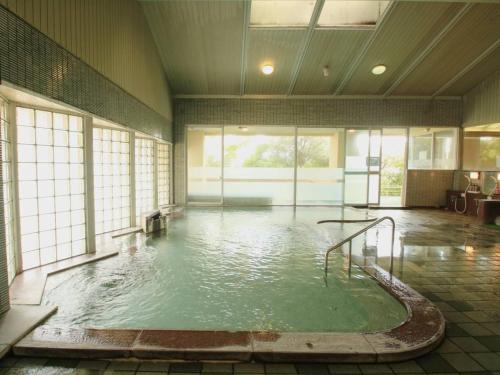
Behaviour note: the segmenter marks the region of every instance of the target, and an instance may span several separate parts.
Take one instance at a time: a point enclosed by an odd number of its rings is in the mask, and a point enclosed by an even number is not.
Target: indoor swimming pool
[[[43,304],[59,306],[58,312],[45,323],[49,327],[116,328],[253,331],[268,330],[287,332],[367,332],[387,330],[402,324],[407,318],[407,309],[360,269],[353,267],[352,274],[348,276],[344,257],[332,256],[330,262],[330,273],[325,281],[323,258],[327,247],[361,227],[355,224],[348,226],[315,224],[319,219],[366,218],[365,212],[350,209],[307,207],[268,207],[264,208],[189,208],[175,214],[168,224],[168,232],[146,236],[141,234],[119,239],[122,250],[118,256],[83,266],[49,277],[43,299]]]

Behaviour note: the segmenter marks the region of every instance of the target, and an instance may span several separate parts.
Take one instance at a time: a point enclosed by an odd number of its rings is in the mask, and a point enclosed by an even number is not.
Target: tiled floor
[[[446,339],[436,351],[418,359],[401,363],[369,365],[305,364],[219,364],[144,362],[119,362],[80,360],[62,360],[8,357],[0,362],[1,374],[19,375],[26,374],[117,374],[121,375],[136,374],[229,374],[298,374],[308,375],[363,374],[489,374],[500,375],[500,231],[485,229],[476,224],[475,219],[437,210],[427,210],[397,211],[371,211],[378,216],[388,214],[396,218],[398,233],[404,237],[404,258],[395,262],[395,274],[440,307],[447,320]],[[387,265],[387,259],[381,259],[380,264]]]

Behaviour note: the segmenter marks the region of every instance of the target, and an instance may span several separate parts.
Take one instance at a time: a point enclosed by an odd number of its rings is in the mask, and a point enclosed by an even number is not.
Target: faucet
[[[468,175],[464,174],[464,177],[467,179],[468,183],[466,188],[464,192],[460,194],[460,197],[463,197],[464,201],[464,206],[463,210],[460,210],[457,208],[458,196],[455,200],[455,210],[457,213],[464,214],[467,210],[467,201],[466,196],[472,184],[472,180],[471,179]]]

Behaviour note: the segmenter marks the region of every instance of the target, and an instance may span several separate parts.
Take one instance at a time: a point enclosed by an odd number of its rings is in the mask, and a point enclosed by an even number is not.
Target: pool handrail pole
[[[395,231],[395,222],[393,218],[389,216],[385,216],[374,221],[369,225],[329,248],[328,249],[325,254],[325,273],[329,272],[328,271],[328,266],[329,254],[333,251],[339,248],[348,242],[350,243],[349,250],[349,271],[350,273],[352,262],[351,260],[352,256],[352,240],[359,235],[366,232],[368,230],[386,220],[390,221],[392,225],[391,238],[391,246],[390,269],[390,274],[392,274],[393,270],[394,247]],[[317,223],[332,222],[345,222],[342,220],[330,220],[326,221],[322,221]],[[351,220],[350,222],[356,222]]]
[[[349,243],[349,266],[348,273],[350,277],[351,274],[352,258],[352,240],[350,240]]]
[[[392,223],[391,240],[391,248],[390,267],[389,272],[392,276],[393,272],[394,256],[394,249],[395,231],[395,223],[393,219],[391,218],[392,219]]]

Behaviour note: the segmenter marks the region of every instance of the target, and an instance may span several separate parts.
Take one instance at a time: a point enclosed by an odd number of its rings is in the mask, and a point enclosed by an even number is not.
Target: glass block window
[[[130,149],[129,132],[120,130],[101,128],[93,128],[93,147],[94,181],[95,229],[96,234],[100,234],[130,227]]]
[[[16,273],[15,251],[14,232],[13,198],[12,192],[11,155],[11,140],[10,129],[7,117],[7,103],[0,98],[0,127],[2,157],[2,173],[3,181],[2,181],[4,205],[5,235],[7,255],[8,280],[10,284],[14,278]]]
[[[158,194],[158,206],[166,205],[170,204],[170,145],[163,143],[157,143],[157,164],[158,172],[157,170],[158,188],[157,187]]]
[[[16,111],[17,133],[17,148],[19,191],[19,209],[22,259],[23,269],[28,269],[86,253],[85,193],[84,174],[83,124],[82,117],[53,112],[17,107]]]
[[[136,201],[136,224],[140,226],[141,220],[141,214],[150,211],[154,209],[154,146],[155,142],[152,139],[136,138],[135,143],[135,179]]]

